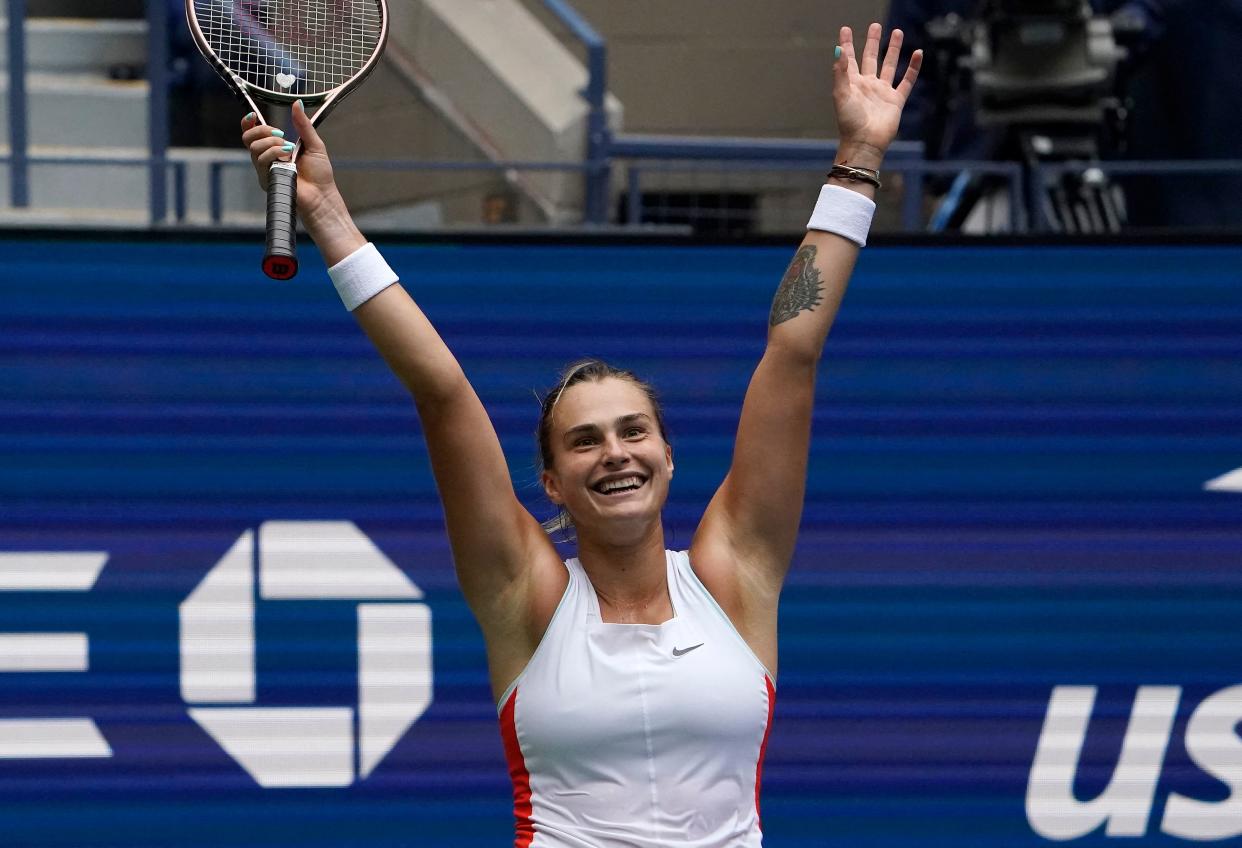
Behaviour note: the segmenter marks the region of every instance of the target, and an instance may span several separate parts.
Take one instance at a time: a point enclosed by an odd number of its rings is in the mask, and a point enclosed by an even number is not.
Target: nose
[[[622,467],[629,462],[630,458],[628,449],[624,441],[615,435],[610,435],[605,438],[603,445],[602,460],[605,466],[609,468],[615,468]]]

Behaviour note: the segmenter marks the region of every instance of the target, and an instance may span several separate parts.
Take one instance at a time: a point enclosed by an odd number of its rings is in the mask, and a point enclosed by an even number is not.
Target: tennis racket
[[[247,103],[261,123],[267,124],[257,103],[290,106],[300,98],[317,128],[335,106],[375,68],[388,36],[388,12],[385,0],[185,0],[187,22],[197,47],[231,89]],[[296,239],[297,157],[302,147],[298,142],[289,161],[276,161],[270,168],[268,185],[266,246],[262,269],[272,279],[288,280],[297,274]]]

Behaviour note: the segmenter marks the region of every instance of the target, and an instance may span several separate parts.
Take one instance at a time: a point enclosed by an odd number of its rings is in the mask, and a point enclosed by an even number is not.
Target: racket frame
[[[195,0],[185,0],[186,21],[195,46],[235,95],[244,100],[256,117],[259,124],[268,125],[259,103],[290,107],[300,99],[305,107],[316,107],[313,115],[309,115],[312,126],[317,128],[332,110],[375,70],[386,46],[389,33],[389,18],[386,0],[361,0],[375,3],[380,9],[381,28],[375,47],[366,63],[351,77],[339,86],[319,94],[295,94],[273,90],[248,82],[230,68],[215,52],[200,25],[194,8]],[[262,265],[264,272],[274,279],[290,279],[297,274],[296,243],[296,161],[303,145],[299,138],[289,160],[278,160],[269,168],[267,245]]]

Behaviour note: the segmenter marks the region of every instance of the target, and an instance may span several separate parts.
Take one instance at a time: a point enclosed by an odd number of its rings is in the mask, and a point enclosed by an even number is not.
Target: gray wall
[[[839,27],[847,24],[859,32],[872,20],[883,20],[887,10],[887,0],[768,0],[573,0],[573,5],[608,40],[610,87],[625,105],[625,130],[632,132],[687,133],[805,137],[835,137],[831,103],[831,61]],[[576,44],[537,0],[526,0],[568,44]]]

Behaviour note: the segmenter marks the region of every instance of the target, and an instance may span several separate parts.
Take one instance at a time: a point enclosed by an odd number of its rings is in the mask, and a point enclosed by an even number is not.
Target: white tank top
[[[761,765],[774,705],[774,686],[770,675],[695,574],[685,552],[666,552],[668,584],[674,617],[661,625],[603,623],[595,590],[577,559],[568,560],[569,584],[531,661],[501,698],[498,708],[506,755],[514,785],[517,848],[758,848],[761,844],[758,802]]]

